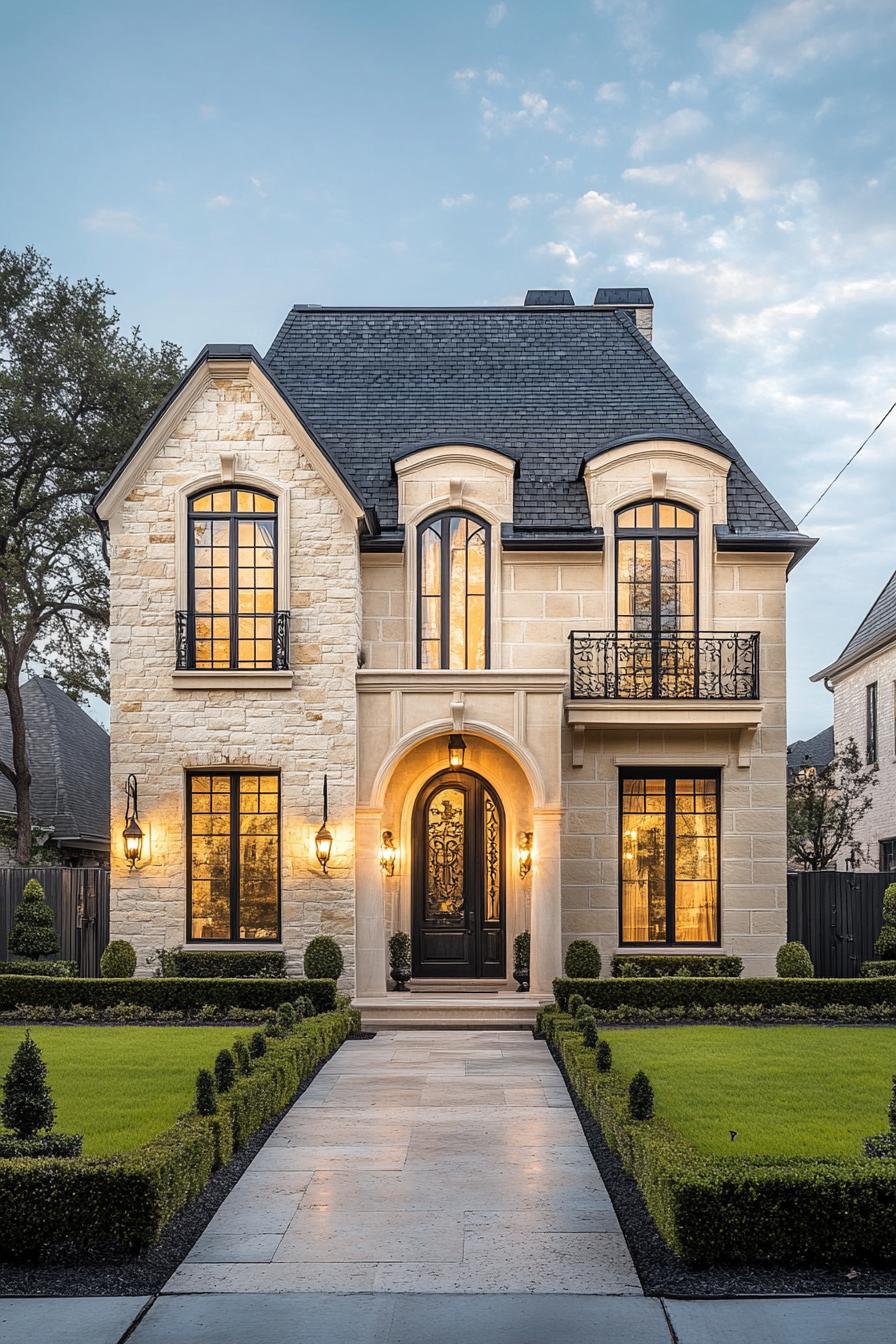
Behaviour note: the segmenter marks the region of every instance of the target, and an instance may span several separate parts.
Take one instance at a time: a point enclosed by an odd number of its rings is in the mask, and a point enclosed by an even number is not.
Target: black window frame
[[[449,508],[431,515],[418,524],[416,542],[416,668],[423,671],[422,654],[423,642],[422,633],[422,556],[425,534],[435,523],[449,521],[456,518],[464,518],[474,523],[483,530],[485,555],[484,608],[484,671],[491,668],[491,524],[471,511],[460,508]],[[438,670],[483,670],[479,669],[450,669],[450,528],[443,527],[440,539],[440,664]],[[465,601],[470,594],[465,593]]]
[[[617,845],[618,897],[618,946],[644,949],[671,948],[699,948],[720,947],[722,943],[722,894],[721,871],[722,833],[722,770],[717,767],[620,767],[618,773]],[[623,781],[629,779],[660,779],[666,780],[665,808],[666,939],[662,941],[626,941],[623,936],[624,925],[623,914],[624,893],[623,870],[623,824],[624,798]],[[712,941],[680,941],[675,938],[675,798],[674,784],[677,779],[713,779],[716,783],[717,825],[716,898],[716,920],[717,938]]]
[[[866,684],[866,763],[870,765],[878,763],[879,750],[878,729],[878,681]]]
[[[699,630],[700,595],[699,512],[690,505],[674,499],[647,498],[619,507],[614,513],[614,560],[615,564],[614,619],[616,633],[624,635],[639,635],[637,631],[620,630],[619,593],[620,589],[619,540],[651,540],[651,636],[655,639],[672,636],[673,632],[662,630],[660,615],[660,541],[693,539],[694,569],[694,597],[693,632],[676,630],[675,634],[682,633],[696,637]],[[696,519],[692,528],[662,527],[658,524],[660,505],[687,510]],[[652,506],[653,521],[650,527],[620,528],[619,517],[630,510]]]
[[[213,612],[199,612],[196,606],[194,522],[199,521],[211,522],[227,520],[231,523],[229,542],[229,567],[230,587],[229,638],[230,660],[227,667],[197,669],[209,673],[235,671],[265,671],[267,666],[240,667],[238,619],[251,613],[240,613],[238,607],[238,574],[239,522],[266,522],[273,523],[273,610],[271,614],[271,668],[276,667],[278,613],[279,609],[279,498],[271,491],[239,482],[208,486],[191,493],[187,502],[188,559],[187,572],[188,665],[196,671],[196,641],[195,632],[197,619],[215,616]],[[231,509],[227,511],[195,510],[194,505],[197,500],[219,492],[226,488],[231,492]],[[264,497],[274,503],[273,511],[240,510],[237,505],[238,493],[248,493]],[[268,614],[252,612],[253,618]]]
[[[195,947],[239,944],[245,947],[266,946],[282,943],[282,775],[280,769],[258,767],[231,769],[219,766],[201,767],[197,766],[185,771],[186,887],[187,888],[185,942]],[[192,936],[192,855],[193,841],[191,780],[194,776],[226,776],[230,781],[230,937],[223,939],[196,938]],[[277,836],[277,932],[273,938],[240,938],[239,933],[239,839],[239,778],[265,776],[276,776],[278,783]]]
[[[891,872],[896,871],[896,836],[884,838],[879,841],[879,871],[884,872]],[[888,853],[892,854],[892,862],[888,864],[885,857]]]

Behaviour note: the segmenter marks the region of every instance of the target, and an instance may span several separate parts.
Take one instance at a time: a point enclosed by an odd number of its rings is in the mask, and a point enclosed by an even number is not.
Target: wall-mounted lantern
[[[327,870],[331,855],[333,842],[333,835],[327,826],[328,812],[328,793],[327,778],[325,774],[323,782],[323,816],[322,823],[315,836],[315,854],[323,873],[327,876]]]
[[[131,871],[134,871],[142,855],[144,838],[142,829],[139,824],[138,811],[138,793],[136,775],[130,774],[127,779],[127,787],[125,825],[122,833],[124,844],[124,852]]]
[[[531,872],[532,861],[532,851],[533,833],[529,831],[520,831],[518,840],[519,875],[523,879]]]
[[[385,876],[390,877],[394,876],[397,856],[397,849],[394,842],[393,832],[389,830],[383,830],[381,838],[381,845],[379,855],[380,866]]]
[[[466,746],[465,740],[461,734],[454,733],[449,736],[448,743],[448,748],[449,764],[452,769],[463,769]]]

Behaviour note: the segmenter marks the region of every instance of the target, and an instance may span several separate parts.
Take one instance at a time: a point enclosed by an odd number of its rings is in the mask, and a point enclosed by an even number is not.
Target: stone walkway
[[[166,1285],[165,1293],[513,1293],[641,1295],[641,1287],[605,1187],[594,1164],[562,1079],[545,1045],[520,1031],[381,1031],[373,1041],[347,1042],[296,1103],[219,1209],[183,1265]]]

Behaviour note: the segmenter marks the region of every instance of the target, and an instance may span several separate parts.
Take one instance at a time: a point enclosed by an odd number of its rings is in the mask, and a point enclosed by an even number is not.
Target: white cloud
[[[569,244],[555,241],[550,241],[534,249],[535,255],[544,256],[559,260],[566,266],[572,269],[576,269],[592,260],[594,254],[590,252],[578,254]]]
[[[99,208],[82,220],[82,227],[91,232],[136,236],[142,232],[141,221],[134,211],[129,209]]]
[[[759,8],[727,37],[715,32],[705,35],[701,41],[712,57],[717,74],[724,76],[749,76],[758,71],[782,79],[791,76],[803,67],[834,59],[843,59],[862,47],[879,44],[884,40],[883,26],[893,22],[892,0],[787,0]]]
[[[657,51],[653,36],[653,30],[659,16],[659,8],[650,0],[593,0],[594,11],[600,16],[606,16],[614,23],[619,42],[635,66],[643,66],[651,63],[656,59]]]
[[[697,134],[709,126],[709,120],[705,114],[698,109],[686,107],[678,110],[651,126],[644,128],[637,133],[631,151],[634,158],[641,158],[682,138]]]
[[[452,79],[458,87],[467,88],[471,86],[478,76],[478,71],[474,68],[469,67],[464,69],[456,70],[453,74]]]
[[[452,209],[469,205],[473,203],[476,199],[475,194],[467,192],[454,196],[447,195],[441,198],[441,207],[448,209]]]
[[[486,134],[507,133],[522,127],[539,127],[552,131],[559,131],[568,124],[568,116],[562,107],[551,104],[543,94],[534,90],[529,90],[520,95],[518,108],[511,110],[502,109],[485,96],[481,100],[482,128]]]
[[[667,92],[670,97],[681,97],[691,99],[697,99],[706,97],[708,92],[706,85],[701,76],[695,75],[679,80],[672,81],[667,88]]]
[[[530,197],[525,195],[513,195],[508,202],[508,208],[512,210],[520,210],[528,208],[532,202]]]
[[[699,154],[682,163],[654,165],[626,169],[623,175],[626,180],[664,187],[679,187],[695,194],[704,195],[713,200],[724,200],[733,194],[747,201],[761,201],[774,194],[768,167],[755,159],[721,155]]]
[[[223,194],[219,194],[212,197],[206,202],[207,208],[216,210],[229,208],[234,202],[232,197]]]
[[[506,17],[508,12],[508,5],[502,2],[491,5],[486,16],[486,22],[489,27],[496,27],[500,25]]]
[[[487,84],[494,86],[504,85],[507,79],[503,73],[495,69],[487,69],[484,76]]]
[[[598,88],[595,96],[598,101],[612,103],[620,103],[625,101],[625,86],[619,82],[604,82]]]
[[[265,189],[262,181],[258,176],[250,175],[249,178],[249,182],[255,192],[259,197],[264,198],[268,197],[268,193]]]

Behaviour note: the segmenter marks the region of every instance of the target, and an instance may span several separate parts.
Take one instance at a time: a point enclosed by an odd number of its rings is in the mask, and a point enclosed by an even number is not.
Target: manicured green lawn
[[[108,1154],[133,1149],[167,1127],[192,1104],[197,1070],[201,1067],[212,1069],[217,1052],[247,1032],[233,1027],[47,1027],[35,1024],[30,1029],[47,1065],[47,1080],[57,1106],[56,1129],[83,1134],[85,1155]],[[0,1077],[4,1076],[25,1028],[3,1026],[0,1030]]]
[[[887,1108],[896,1066],[896,1027],[848,1028],[802,1026],[763,1028],[715,1026],[601,1031],[611,1044],[614,1066],[628,1077],[643,1068],[654,1087],[656,1111],[699,1149],[714,1154],[766,1155],[861,1156],[863,1137],[887,1129]]]

